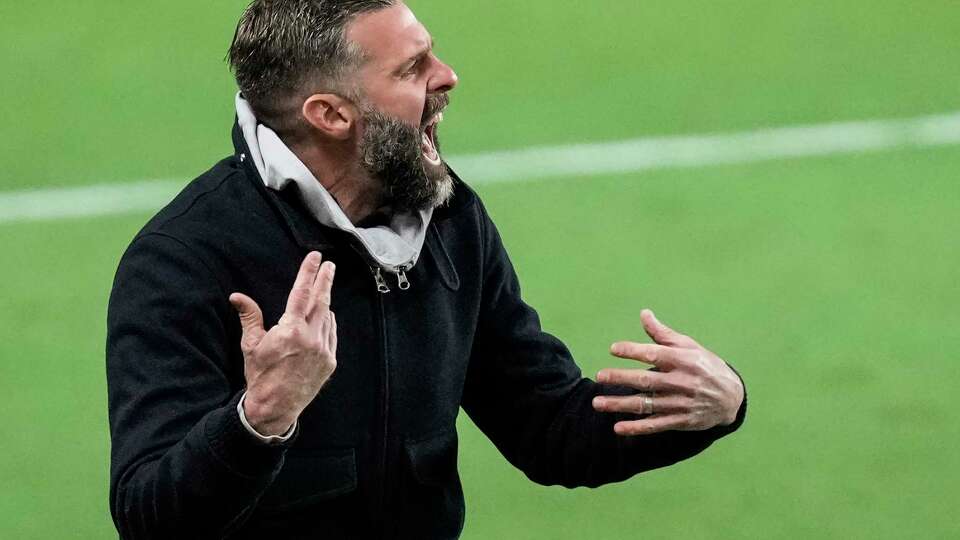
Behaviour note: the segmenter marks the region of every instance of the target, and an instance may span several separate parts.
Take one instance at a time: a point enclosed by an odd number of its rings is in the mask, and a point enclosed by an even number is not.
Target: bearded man
[[[241,17],[229,56],[240,90],[236,99],[235,152],[191,183],[136,236],[119,265],[108,313],[107,367],[112,445],[110,508],[121,538],[456,538],[464,525],[464,500],[458,475],[456,417],[461,406],[510,462],[538,484],[597,487],[693,456],[743,423],[746,403],[742,382],[723,360],[643,311],[642,324],[657,344],[615,343],[611,353],[653,365],[656,369],[603,369],[596,382],[583,377],[563,343],[542,331],[535,311],[521,300],[518,281],[495,227],[475,193],[441,160],[436,131],[458,77],[433,53],[431,37],[403,2],[386,0],[255,0]]]

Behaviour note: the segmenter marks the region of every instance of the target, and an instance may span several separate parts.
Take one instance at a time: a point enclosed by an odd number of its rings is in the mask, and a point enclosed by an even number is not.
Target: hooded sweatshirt
[[[345,214],[340,206],[300,159],[292,152],[272,129],[258,122],[248,102],[238,93],[235,100],[238,122],[251,153],[252,159],[266,187],[280,192],[291,183],[296,184],[306,207],[317,221],[326,226],[346,232],[356,238],[363,247],[371,261],[387,272],[398,274],[410,269],[416,264],[423,246],[428,225],[433,213],[432,208],[415,212],[395,212],[387,224],[367,228],[355,226]]]

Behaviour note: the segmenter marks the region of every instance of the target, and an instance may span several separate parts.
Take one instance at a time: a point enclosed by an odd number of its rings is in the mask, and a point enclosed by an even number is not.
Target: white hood
[[[236,97],[236,108],[239,124],[250,151],[250,155],[266,186],[279,192],[292,182],[297,185],[304,203],[311,213],[321,224],[347,232],[359,240],[371,258],[388,272],[397,273],[401,268],[408,269],[416,264],[424,242],[427,228],[434,210],[424,210],[417,213],[396,213],[391,217],[389,226],[380,226],[368,228],[355,227],[334,199],[295,154],[285,145],[274,131],[258,122],[248,102],[238,93]]]

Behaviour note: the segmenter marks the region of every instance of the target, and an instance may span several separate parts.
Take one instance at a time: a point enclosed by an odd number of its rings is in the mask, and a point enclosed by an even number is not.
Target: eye
[[[428,57],[425,53],[411,60],[411,61],[400,74],[400,78],[409,78],[415,75],[421,71],[425,62]]]
[[[420,60],[418,59],[412,63],[408,69],[404,71],[403,76],[405,77],[409,77],[417,73],[418,69],[420,65]]]

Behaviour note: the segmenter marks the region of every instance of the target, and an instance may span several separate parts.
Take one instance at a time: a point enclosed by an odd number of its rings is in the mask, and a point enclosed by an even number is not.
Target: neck
[[[373,179],[362,169],[357,151],[347,143],[319,143],[315,141],[310,141],[303,144],[290,147],[294,154],[299,158],[337,203],[351,222],[355,225],[375,212],[380,208],[382,191],[378,182]]]

